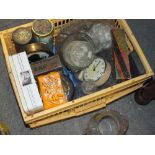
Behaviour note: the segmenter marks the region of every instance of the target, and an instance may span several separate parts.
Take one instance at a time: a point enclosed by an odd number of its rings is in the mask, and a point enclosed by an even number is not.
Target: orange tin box
[[[40,91],[44,105],[44,108],[47,109],[54,107],[67,102],[67,99],[65,95],[61,81],[60,74],[59,72],[51,72],[51,73],[44,75],[38,77],[38,81],[40,89]]]

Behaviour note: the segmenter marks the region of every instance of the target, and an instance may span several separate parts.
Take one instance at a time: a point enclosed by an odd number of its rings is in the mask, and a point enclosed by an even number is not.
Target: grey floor
[[[0,121],[6,124],[10,128],[11,134],[17,135],[40,134],[50,134],[63,135],[68,134],[72,135],[83,134],[84,130],[86,127],[89,120],[96,112],[91,113],[80,117],[75,118],[45,126],[35,129],[30,129],[25,127],[18,107],[17,102],[12,89],[7,72],[3,54],[1,44],[0,46],[0,103]],[[128,135],[134,134],[138,135],[139,134],[155,134],[155,101],[152,101],[149,105],[145,106],[141,106],[135,103],[133,96],[133,93],[123,98],[114,102],[106,107],[108,109],[113,109],[118,111],[128,117],[129,121],[129,128],[127,132]],[[153,70],[155,70],[155,20],[127,20],[142,48]],[[22,24],[31,21],[29,20],[10,20],[0,20],[0,30],[2,30]],[[99,111],[103,111],[106,109],[102,109]]]

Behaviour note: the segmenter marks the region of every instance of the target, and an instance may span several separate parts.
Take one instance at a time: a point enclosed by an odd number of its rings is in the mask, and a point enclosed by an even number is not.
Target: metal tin
[[[12,33],[12,38],[15,43],[19,45],[24,45],[28,44],[31,40],[32,38],[32,34],[31,30],[27,28],[22,27],[17,29]]]
[[[34,34],[34,38],[36,42],[40,42],[48,44],[48,45],[51,50],[53,42],[52,35],[51,36],[53,29],[54,25],[49,20],[43,19],[38,19],[40,20],[36,20],[34,21],[32,26],[32,30]]]
[[[39,85],[40,93],[41,94],[44,105],[44,108],[45,110],[51,108],[61,105],[67,102],[67,99],[64,92],[63,87],[61,80],[60,73],[58,72],[51,72],[45,75],[42,75],[38,77],[38,81]]]
[[[44,60],[38,61],[31,64],[31,68],[34,76],[37,76],[42,74],[46,74],[46,73],[62,69],[62,65],[60,59],[58,55],[55,55],[55,56],[48,58]]]

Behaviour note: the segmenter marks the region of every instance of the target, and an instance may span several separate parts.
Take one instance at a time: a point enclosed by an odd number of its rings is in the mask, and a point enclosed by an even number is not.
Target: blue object
[[[78,83],[78,82],[74,75],[71,71],[64,67],[62,71],[62,73],[70,79],[73,83],[74,87],[76,87]]]
[[[35,41],[38,42],[47,44],[50,49],[54,48],[53,47],[53,40],[51,36],[51,35],[45,37],[41,37],[36,35],[37,36],[34,36]]]
[[[53,44],[52,54],[53,52],[54,56],[57,52],[56,46]]]

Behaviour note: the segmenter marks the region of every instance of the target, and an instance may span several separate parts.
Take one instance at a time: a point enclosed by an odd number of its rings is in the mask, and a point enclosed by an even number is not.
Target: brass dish
[[[47,44],[41,43],[31,43],[33,44],[29,44],[24,46],[24,50],[25,50],[27,54],[29,54],[37,52],[42,51],[42,52],[51,53],[49,48]]]

